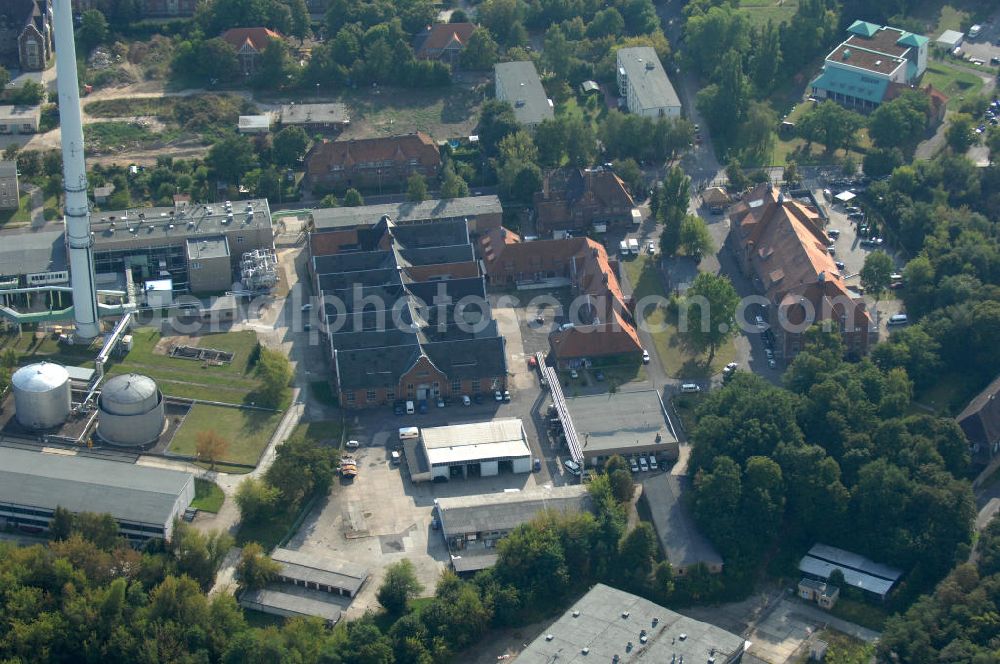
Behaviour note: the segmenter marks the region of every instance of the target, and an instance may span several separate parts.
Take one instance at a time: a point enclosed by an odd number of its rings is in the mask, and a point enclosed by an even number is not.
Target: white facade
[[[451,478],[453,468],[461,469],[463,477],[471,473],[483,476],[497,476],[503,467],[508,467],[512,473],[526,473],[531,471],[532,459],[521,420],[512,418],[485,422],[421,429],[421,442],[431,478]]]
[[[633,114],[651,118],[664,117],[675,119],[681,117],[681,103],[654,49],[650,47],[621,48],[617,53],[617,79],[620,96],[624,98],[629,112]]]

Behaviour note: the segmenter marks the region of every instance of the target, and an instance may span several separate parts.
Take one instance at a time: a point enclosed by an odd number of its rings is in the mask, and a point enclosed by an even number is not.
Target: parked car
[[[407,415],[411,415],[415,413],[415,406],[413,400],[408,400],[405,404],[405,410]]]
[[[473,400],[476,404],[482,404],[484,400],[483,395],[479,393],[478,393],[474,395]]]
[[[839,238],[840,234],[841,234],[840,230],[836,229],[828,229],[827,231],[827,235],[831,238],[835,239]]]
[[[438,408],[444,408],[446,404],[445,403],[444,399],[440,397],[438,397],[437,402],[436,404]]]
[[[511,401],[511,396],[509,391],[508,390],[504,390],[503,395],[503,402],[508,403]]]
[[[656,253],[656,249],[655,242],[653,241],[649,241],[647,245],[647,250],[648,254],[652,255]]]
[[[495,401],[498,402],[502,402],[503,400],[503,395],[501,391],[500,390],[496,390],[494,394]]]
[[[846,266],[845,265],[842,261],[835,261],[835,266],[841,271],[845,270]]]
[[[422,399],[419,403],[418,409],[420,414],[427,414],[429,410],[428,403],[426,399]]]
[[[655,455],[649,455],[649,466],[651,471],[655,471],[658,470],[658,464]]]
[[[349,440],[345,443],[347,448],[355,449],[360,447],[360,445],[359,441],[355,440]]]
[[[605,375],[602,370],[599,370],[595,371],[595,379],[599,382],[603,382],[605,379]]]
[[[643,364],[649,364],[650,362],[650,356],[647,350],[643,350],[642,359]]]
[[[540,458],[534,458],[533,463],[533,470],[534,472],[538,472],[540,471],[542,466]]]
[[[722,373],[727,375],[733,373],[738,367],[738,363],[734,362],[730,362],[725,366]]]
[[[680,386],[680,393],[697,393],[701,391],[701,387],[699,385],[692,383],[685,383]]]
[[[647,460],[645,456],[640,456],[638,462],[639,460],[640,471],[645,472],[649,470],[649,465]]]
[[[631,472],[635,473],[639,472],[639,466],[637,460],[633,457],[629,459],[630,463],[630,466]]]
[[[401,416],[405,414],[405,402],[401,401],[395,401],[393,405],[393,411],[395,416]]]
[[[528,366],[531,368],[535,368],[538,366],[537,359],[535,355],[531,355],[528,359]]]
[[[471,406],[472,402],[471,398],[467,395],[463,395],[462,398],[462,402],[464,406]]]
[[[768,359],[768,364],[769,368],[774,369],[778,366],[777,365],[776,361],[773,357]]]
[[[581,466],[574,461],[570,459],[563,460],[563,464],[566,470],[575,476],[581,476]]]
[[[579,375],[578,371],[575,369],[571,369],[570,372],[570,376],[572,379],[576,379],[580,376]]]

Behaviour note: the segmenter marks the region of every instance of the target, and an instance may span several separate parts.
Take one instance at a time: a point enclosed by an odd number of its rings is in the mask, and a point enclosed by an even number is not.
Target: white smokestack
[[[76,334],[83,339],[92,339],[100,333],[97,309],[89,207],[87,195],[87,185],[83,135],[73,28],[71,0],[55,0],[53,9],[57,72],[57,78],[65,193],[65,222],[69,253]]]

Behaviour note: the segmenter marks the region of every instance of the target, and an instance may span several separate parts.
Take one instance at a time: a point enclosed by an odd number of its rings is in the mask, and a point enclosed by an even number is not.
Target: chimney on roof
[[[851,53],[850,49],[844,49],[842,56],[843,61],[844,60],[848,60],[850,58],[851,54]]]

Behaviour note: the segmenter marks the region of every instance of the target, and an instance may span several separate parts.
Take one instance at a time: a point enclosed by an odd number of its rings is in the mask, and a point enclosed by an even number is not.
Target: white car
[[[630,466],[631,472],[635,473],[639,472],[639,466],[636,459],[633,457],[629,459],[630,463]]]
[[[471,402],[471,398],[467,395],[463,395],[462,398],[462,402],[464,406],[471,406],[472,400]]]
[[[724,369],[724,373],[728,374],[734,372],[738,367],[738,363],[734,362],[731,362],[726,365]]]
[[[571,459],[567,459],[562,462],[564,466],[568,472],[576,476],[581,476],[581,466]]]
[[[649,470],[649,465],[647,461],[646,457],[640,455],[639,460],[640,471],[645,472]]]
[[[355,449],[360,447],[360,445],[359,441],[355,440],[350,440],[346,442],[346,447],[351,449]]]
[[[495,401],[498,402],[502,402],[503,400],[503,395],[501,391],[496,389],[495,394]]]
[[[647,350],[643,350],[642,359],[643,364],[649,364],[650,362],[650,356]]]
[[[701,391],[701,387],[699,385],[692,383],[685,383],[680,386],[680,393],[697,393]]]
[[[774,369],[777,367],[776,361],[772,358],[768,359],[768,364],[769,368]]]
[[[576,379],[580,376],[579,375],[578,371],[575,369],[571,369],[570,372],[570,376],[572,379]]]
[[[656,249],[655,242],[653,241],[649,241],[647,245],[647,252],[651,255],[652,255],[656,253]]]
[[[654,471],[658,470],[658,464],[655,456],[651,455],[649,457],[649,464],[650,470]]]

